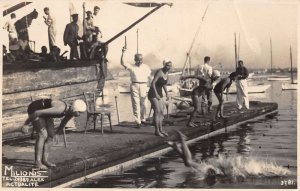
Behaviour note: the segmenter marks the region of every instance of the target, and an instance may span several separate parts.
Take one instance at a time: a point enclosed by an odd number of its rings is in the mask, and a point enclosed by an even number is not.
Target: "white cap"
[[[85,102],[83,100],[77,99],[79,100],[75,100],[72,105],[73,111],[76,112],[76,111],[81,112],[85,112],[87,107]]]
[[[171,63],[173,62],[169,59],[167,58],[163,60],[163,66],[166,66],[166,64]]]
[[[217,70],[213,70],[212,76],[213,75],[215,77],[220,77],[221,75],[219,71]]]

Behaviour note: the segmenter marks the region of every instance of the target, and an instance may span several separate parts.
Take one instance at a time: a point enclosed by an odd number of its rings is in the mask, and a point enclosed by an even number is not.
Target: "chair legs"
[[[100,114],[101,126],[101,134],[105,133],[104,132],[103,127],[103,115],[107,115],[108,118],[111,131],[112,133],[112,125],[111,118],[111,114]],[[97,115],[93,115],[94,130],[96,130]],[[92,115],[87,115],[87,117],[85,129],[85,133],[86,133],[89,119]]]
[[[85,132],[86,134],[88,122],[91,115],[87,114],[86,124],[85,128]]]
[[[103,134],[103,115],[101,113],[100,117],[101,115],[101,134]]]
[[[112,127],[111,118],[111,114],[108,114],[108,117],[111,131],[112,133]]]

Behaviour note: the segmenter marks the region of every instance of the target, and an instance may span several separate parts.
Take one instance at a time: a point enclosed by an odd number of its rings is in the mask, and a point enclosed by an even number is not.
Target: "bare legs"
[[[192,127],[196,127],[197,125],[193,122],[193,118],[196,117],[196,116],[199,111],[199,105],[200,101],[199,96],[193,95],[192,96],[192,100],[194,108],[193,112],[191,114],[189,121],[188,120],[187,126]]]
[[[47,169],[47,165],[49,167],[55,167],[55,164],[51,163],[48,161],[49,151],[49,145],[51,144],[54,134],[53,120],[52,119],[42,118],[37,118],[39,119],[32,122],[35,129],[37,130],[38,134],[35,146],[35,161],[36,167],[40,169],[45,170]]]
[[[224,114],[223,116],[224,101],[221,95],[223,94],[221,93],[215,93],[216,96],[219,102],[219,104],[217,108],[216,117],[215,115],[216,119],[218,117],[225,118]]]
[[[163,113],[164,107],[164,103],[162,99],[158,100],[157,98],[152,98],[151,100],[150,98],[151,106],[154,111],[154,117],[155,131],[155,135],[162,137],[168,136],[168,134],[162,130],[162,124],[164,116]]]
[[[186,136],[179,131],[176,131],[178,134],[180,138],[180,143],[176,143],[171,141],[167,142],[175,151],[177,151],[184,161],[185,165],[185,166],[194,168],[198,168],[200,164],[196,162],[192,159],[192,155],[186,143]]]

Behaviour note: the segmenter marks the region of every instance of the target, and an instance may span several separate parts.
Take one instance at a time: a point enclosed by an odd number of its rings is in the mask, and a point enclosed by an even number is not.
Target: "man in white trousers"
[[[247,69],[244,65],[242,60],[239,60],[238,62],[238,66],[236,71],[237,73],[237,79],[236,83],[237,93],[237,101],[238,109],[241,110],[244,105],[246,109],[249,109],[249,102],[248,91],[248,87],[247,80],[249,73]]]
[[[146,108],[147,92],[149,88],[148,85],[151,80],[151,71],[148,65],[144,64],[143,62],[143,58],[142,54],[135,54],[134,58],[135,62],[135,65],[128,64],[123,62],[123,56],[127,48],[123,48],[122,51],[121,60],[121,64],[124,68],[130,72],[131,82],[131,96],[133,112],[135,120],[137,124],[137,128],[141,128],[141,124],[146,125]]]

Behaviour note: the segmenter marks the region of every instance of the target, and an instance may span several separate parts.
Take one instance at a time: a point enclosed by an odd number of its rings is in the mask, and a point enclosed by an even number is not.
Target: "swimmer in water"
[[[176,131],[178,134],[180,139],[180,143],[176,143],[172,141],[168,141],[167,144],[170,146],[180,155],[184,162],[184,165],[188,167],[191,167],[192,169],[199,170],[203,169],[202,163],[200,161],[200,163],[193,160],[192,155],[192,154],[186,143],[186,141],[187,137],[179,131],[177,129]],[[215,178],[216,174],[215,170],[211,168],[207,168],[205,174],[206,174],[206,178]]]

